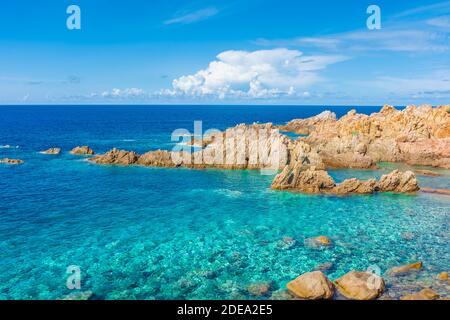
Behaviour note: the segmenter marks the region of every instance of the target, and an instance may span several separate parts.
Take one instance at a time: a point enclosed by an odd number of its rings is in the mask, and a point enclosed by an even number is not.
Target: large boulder
[[[336,185],[333,179],[329,176],[327,172],[323,170],[317,170],[314,166],[305,170],[300,166],[286,166],[284,170],[280,174],[276,176],[272,184],[272,189],[279,190],[293,190],[304,193],[316,194],[332,190]]]
[[[368,272],[351,271],[338,279],[335,282],[336,287],[340,293],[344,296],[349,299],[358,300],[372,300],[377,298],[383,293],[385,286],[384,279],[374,273]]]
[[[412,171],[400,172],[399,170],[395,170],[389,174],[382,176],[379,181],[377,185],[378,190],[382,192],[389,192],[408,193],[417,191],[420,189],[415,175]]]
[[[313,117],[302,119],[295,119],[289,122],[285,126],[280,126],[280,130],[294,132],[298,134],[302,134],[306,135],[316,129],[316,127],[321,126],[327,125],[328,123],[332,123],[336,122],[336,114],[330,111],[325,111]]]
[[[315,271],[303,274],[294,280],[287,284],[287,288],[291,294],[299,298],[304,299],[311,299],[315,300],[320,299],[331,299],[334,294],[334,288],[332,282],[320,271]]]
[[[94,155],[94,152],[90,147],[86,146],[78,146],[74,148],[70,151],[71,154],[76,155]]]

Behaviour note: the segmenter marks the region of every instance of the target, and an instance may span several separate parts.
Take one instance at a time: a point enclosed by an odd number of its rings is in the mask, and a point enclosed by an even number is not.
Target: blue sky
[[[387,0],[306,1],[262,0],[195,1],[79,0],[3,0],[0,4],[0,104],[58,104],[121,103],[172,104],[176,103],[261,104],[379,105],[387,103],[397,105],[429,103],[434,104],[450,104],[450,1],[422,0],[397,1]],[[71,3],[81,7],[81,30],[68,30],[66,26],[67,8]],[[367,30],[367,7],[373,4],[381,8],[382,30]]]

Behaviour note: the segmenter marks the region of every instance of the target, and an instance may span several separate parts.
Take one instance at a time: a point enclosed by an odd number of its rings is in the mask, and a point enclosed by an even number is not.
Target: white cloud
[[[450,29],[450,16],[443,16],[435,18],[434,18],[427,21],[427,22],[429,25],[445,29]]]
[[[207,19],[214,16],[219,13],[218,9],[214,7],[209,7],[211,8],[206,8],[192,12],[181,14],[177,16],[167,20],[162,23],[166,25],[179,24],[187,24],[196,22]]]
[[[133,98],[144,98],[150,96],[147,92],[142,89],[138,88],[133,88],[119,89],[115,88],[110,91],[105,91],[99,94],[97,93],[93,93],[89,96],[93,98],[94,98],[98,97],[110,99],[115,99],[120,98],[124,99]]]
[[[306,56],[300,51],[281,48],[279,49],[252,51],[226,51],[219,54],[216,60],[210,62],[208,67],[190,75],[182,76],[172,81],[173,88],[161,91],[160,95],[173,96],[183,95],[193,97],[215,96],[221,99],[229,97],[271,98],[282,96],[291,96],[296,94],[297,89],[307,88],[324,79],[319,75],[319,71],[332,64],[345,60],[344,56],[327,56],[323,55],[311,56]]]

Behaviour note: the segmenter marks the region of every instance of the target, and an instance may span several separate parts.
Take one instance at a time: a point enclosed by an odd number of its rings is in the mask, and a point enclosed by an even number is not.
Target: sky
[[[0,4],[0,104],[278,104],[309,105],[373,105],[450,104],[450,1],[422,0],[395,1],[389,0],[304,1],[300,0],[173,0],[169,1],[109,0],[2,0]],[[65,12],[71,4],[80,7],[80,29],[69,30],[66,20],[72,15]],[[373,4],[380,8],[380,29],[368,28],[367,21],[373,14],[367,10]]]

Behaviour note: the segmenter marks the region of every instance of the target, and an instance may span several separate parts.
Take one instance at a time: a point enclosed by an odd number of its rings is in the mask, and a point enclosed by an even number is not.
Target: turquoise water
[[[142,151],[171,147],[170,132],[179,127],[192,128],[192,121],[204,119],[204,126],[222,129],[241,122],[266,121],[280,122],[321,112],[297,107],[265,107],[260,109],[239,107],[171,107],[153,109],[142,107],[68,107],[60,109],[44,107],[2,107],[0,111],[0,145],[15,146],[0,148],[0,157],[22,158],[27,162],[20,166],[0,166],[0,299],[58,299],[72,292],[66,288],[66,268],[70,265],[80,266],[82,291],[92,290],[96,299],[253,299],[246,289],[251,283],[270,282],[271,289],[266,298],[297,276],[327,262],[334,264],[326,273],[333,279],[353,269],[364,270],[376,264],[383,274],[390,267],[418,260],[424,261],[424,270],[419,277],[428,279],[449,267],[450,198],[445,196],[421,194],[414,196],[386,194],[344,197],[310,196],[269,190],[273,176],[260,175],[258,171],[228,171],[96,166],[66,152],[75,145],[87,144],[99,152],[118,147]],[[394,165],[386,164],[390,168],[374,171],[332,171],[332,176],[339,181],[348,177],[368,178],[386,173]],[[450,173],[443,169],[441,178],[419,177],[422,185],[437,188],[450,188]],[[310,248],[304,245],[305,238],[326,234],[333,240],[333,246],[323,249]],[[41,155],[37,151],[56,146],[63,147],[65,152],[58,156]],[[294,237],[295,244],[289,247],[282,242],[283,237]],[[407,232],[415,235],[411,240],[401,235]]]

